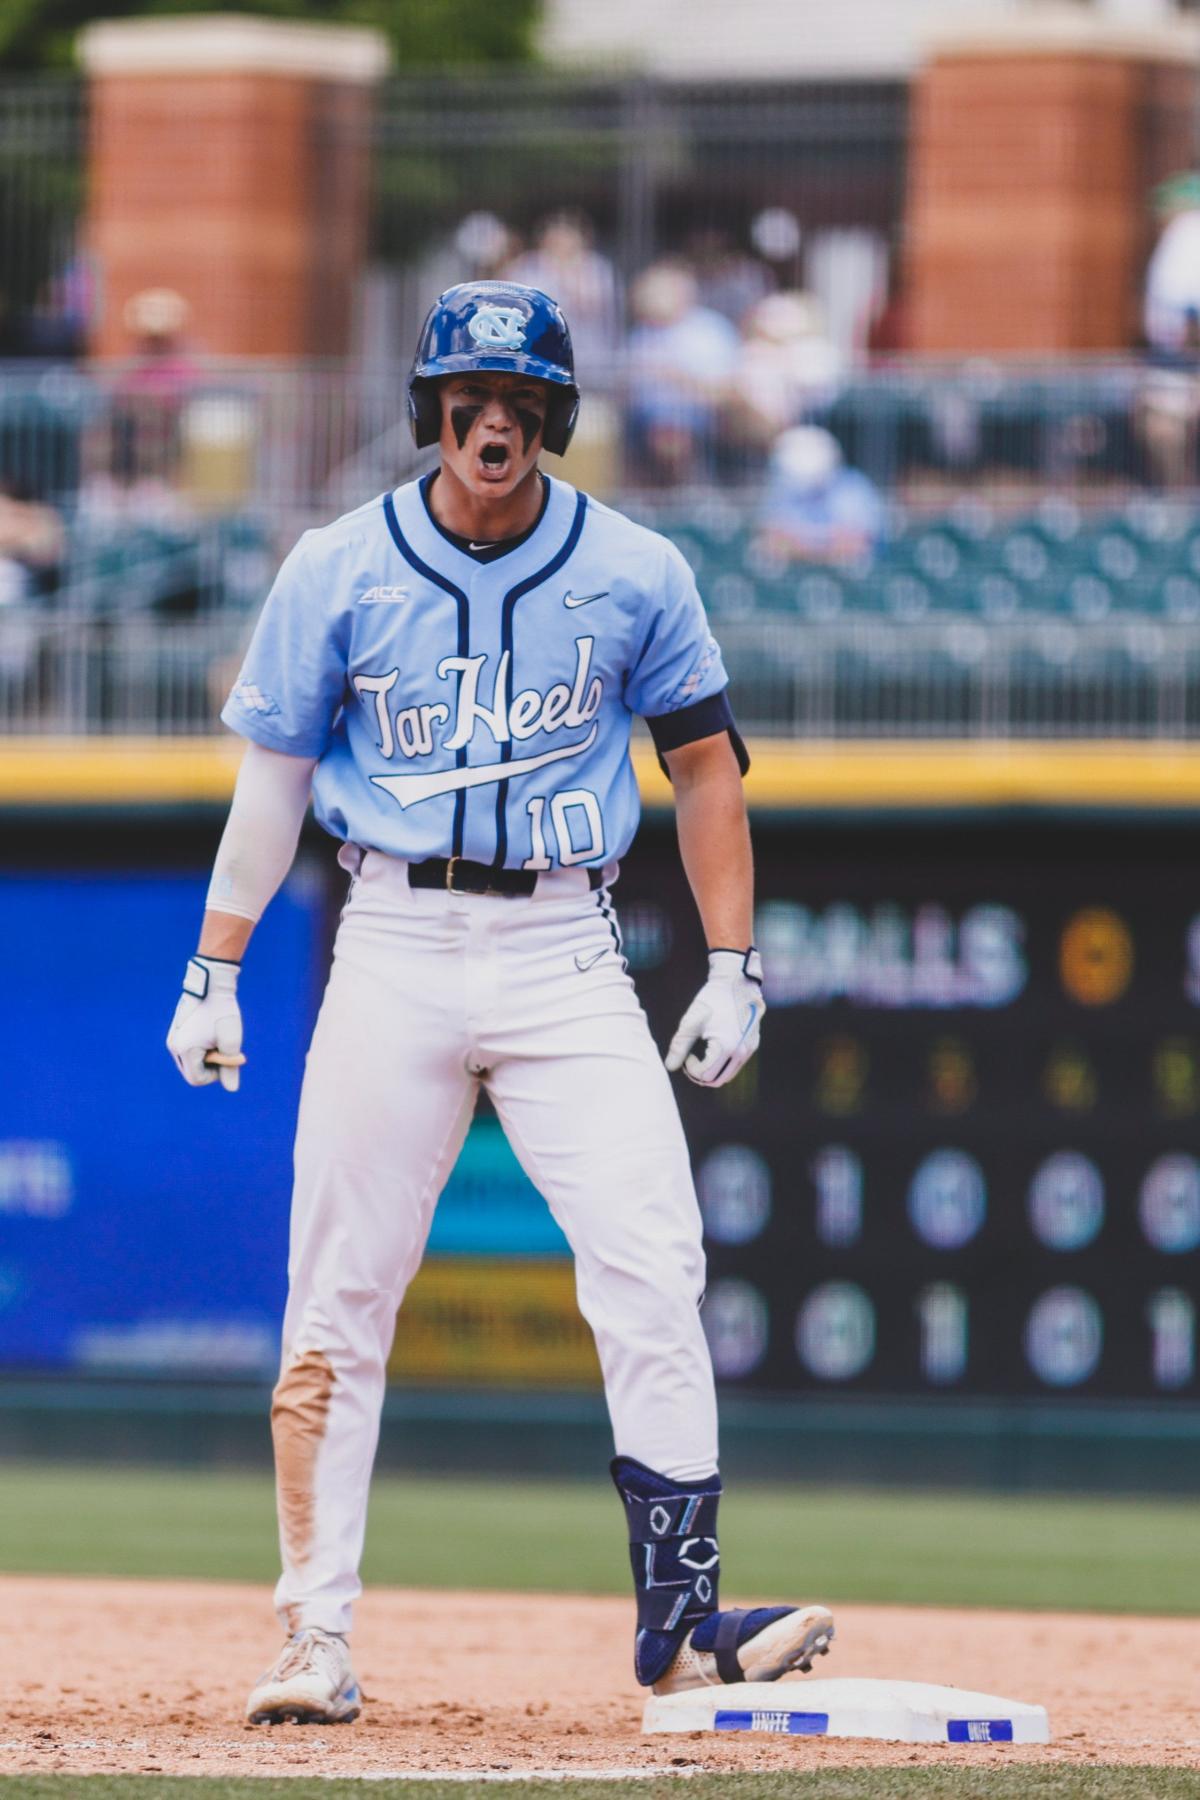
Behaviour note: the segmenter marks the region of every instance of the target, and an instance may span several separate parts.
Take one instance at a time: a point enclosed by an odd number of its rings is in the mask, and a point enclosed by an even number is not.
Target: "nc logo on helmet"
[[[482,347],[495,350],[519,351],[526,342],[525,317],[517,308],[485,305],[479,308],[469,322],[468,329],[471,338]]]

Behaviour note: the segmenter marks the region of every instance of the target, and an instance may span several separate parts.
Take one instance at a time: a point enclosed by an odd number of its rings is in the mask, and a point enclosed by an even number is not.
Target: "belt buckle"
[[[457,855],[451,855],[447,860],[445,879],[445,886],[447,891],[454,895],[463,891],[455,887],[455,873],[456,865],[463,859]]]

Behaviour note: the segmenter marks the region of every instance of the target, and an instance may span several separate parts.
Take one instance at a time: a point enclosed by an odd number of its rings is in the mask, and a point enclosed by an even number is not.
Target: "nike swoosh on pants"
[[[433,797],[519,777],[553,763],[586,751],[596,741],[598,726],[594,723],[586,739],[530,757],[429,773],[370,777],[372,782],[391,795],[403,809]]]

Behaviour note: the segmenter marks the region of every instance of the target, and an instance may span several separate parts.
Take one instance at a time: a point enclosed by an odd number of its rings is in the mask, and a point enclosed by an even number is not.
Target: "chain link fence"
[[[606,497],[675,540],[691,563],[724,648],[747,729],[804,736],[1194,736],[1199,729],[1200,526],[1192,471],[1175,487],[1139,457],[1140,397],[1151,374],[1135,363],[1037,372],[899,368],[860,374],[804,427],[837,447],[859,509],[837,528],[783,492],[773,460],[728,459],[723,476],[676,486],[630,482],[618,458]],[[276,564],[298,533],[409,477],[419,465],[407,431],[403,366],[366,376],[362,368],[199,368],[177,389],[140,385],[136,369],[93,377],[61,367],[26,368],[0,379],[0,726],[5,731],[208,730]],[[591,489],[586,469],[569,458],[564,470]]]
[[[376,342],[411,343],[432,293],[454,281],[522,267],[554,275],[587,357],[596,362],[617,346],[623,317],[637,306],[636,278],[660,259],[688,259],[698,273],[702,299],[734,322],[769,288],[804,289],[815,294],[841,334],[862,336],[886,289],[889,254],[897,238],[903,209],[908,98],[902,83],[706,83],[513,72],[502,77],[449,77],[391,82],[378,96],[372,148],[372,255],[389,302],[375,318]],[[565,215],[583,236],[577,244],[546,230]]]
[[[818,740],[913,738],[1178,740],[1200,736],[1200,632],[1193,626],[1124,621],[1091,628],[1053,620],[986,628],[967,622],[934,625],[858,620],[823,626],[753,618],[726,622],[720,632],[741,726],[755,735]],[[245,615],[220,611],[168,622],[143,614],[51,619],[23,609],[0,609],[0,734],[203,734],[217,729],[216,717],[235,676],[248,627]]]
[[[566,462],[547,465],[603,498],[620,500],[654,520],[693,510],[700,518],[719,513],[722,495],[751,510],[772,478],[779,434],[793,425],[817,427],[834,438],[841,462],[867,476],[882,499],[970,520],[990,508],[1099,507],[1141,500],[1191,504],[1200,484],[1200,367],[1111,358],[1049,364],[896,360],[822,365],[818,375],[796,377],[787,396],[787,422],[774,437],[746,429],[745,395],[766,381],[782,397],[789,359],[760,356],[754,347],[740,362],[736,353],[701,415],[666,379],[658,389],[629,348],[607,358],[595,390],[585,379],[579,432]],[[407,418],[407,362],[273,365],[194,358],[98,366],[26,360],[0,363],[0,486],[73,515],[96,505],[101,485],[161,484],[202,507],[270,511],[283,537],[407,478],[426,463],[413,450]]]
[[[392,81],[381,90],[371,126],[371,263],[361,293],[357,355],[338,365],[219,364],[196,350],[100,369],[77,360],[89,319],[103,300],[79,251],[86,99],[75,82],[0,83],[0,569],[0,731],[214,730],[217,705],[277,561],[299,534],[419,471],[405,416],[406,353],[432,294],[455,280],[505,273],[560,293],[575,328],[586,404],[563,475],[672,536],[690,559],[722,640],[747,729],[798,736],[1194,736],[1199,729],[1196,664],[1200,651],[1200,366],[1187,359],[914,362],[895,352],[896,250],[903,208],[908,100],[900,84],[688,83],[534,73]]]
[[[744,616],[718,625],[742,728],[756,735],[796,738],[1185,739],[1200,736],[1200,628],[1190,623],[1119,618],[1088,626],[1058,618],[985,625],[968,619],[917,622],[856,618],[827,623]],[[167,620],[151,611],[115,611],[96,617],[59,615],[13,606],[0,609],[0,733],[47,734],[115,733],[194,734],[215,730],[217,713],[232,683],[249,629],[249,613],[222,606]]]

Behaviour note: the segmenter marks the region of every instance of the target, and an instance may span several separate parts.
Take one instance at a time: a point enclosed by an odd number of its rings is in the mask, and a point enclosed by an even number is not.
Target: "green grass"
[[[723,1562],[728,1596],[808,1596],[850,1601],[1200,1614],[1200,1558],[1195,1555],[1195,1508],[1191,1503],[923,1494],[823,1489],[744,1488],[729,1494],[721,1509]],[[12,1572],[200,1577],[269,1582],[277,1570],[270,1478],[246,1473],[0,1465],[0,1568]],[[374,1488],[364,1573],[371,1584],[607,1593],[628,1591],[627,1553],[618,1502],[600,1471],[594,1484],[507,1484],[491,1480],[381,1479]]]
[[[776,1774],[715,1774],[634,1780],[549,1782],[533,1780],[509,1784],[446,1783],[435,1780],[359,1782],[348,1780],[126,1776],[56,1777],[51,1775],[0,1777],[0,1800],[175,1800],[472,1800],[500,1800],[508,1793],[526,1800],[1193,1800],[1200,1795],[1200,1771],[1152,1767],[1070,1766],[975,1770],[959,1766],[942,1769],[881,1768],[859,1771],[797,1769]]]

